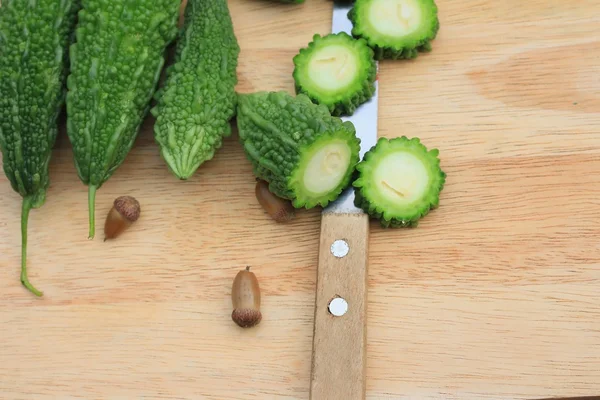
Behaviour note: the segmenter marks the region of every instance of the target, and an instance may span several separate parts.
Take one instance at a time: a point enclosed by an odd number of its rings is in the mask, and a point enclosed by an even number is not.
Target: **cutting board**
[[[375,222],[371,224],[368,293],[367,399],[376,400],[433,399],[519,399],[600,394],[600,127],[600,5],[599,1],[438,0],[441,28],[431,52],[413,60],[380,63],[380,136],[418,136],[429,148],[438,148],[448,179],[439,207],[412,230],[384,230]],[[308,399],[320,217],[319,210],[299,211],[291,224],[279,225],[267,218],[254,197],[254,179],[235,132],[218,153],[187,182],[178,181],[167,171],[152,137],[150,116],[124,164],[97,194],[98,235],[92,242],[87,239],[87,192],[76,176],[69,142],[61,132],[51,164],[51,185],[45,207],[32,212],[30,220],[29,267],[31,280],[46,296],[36,299],[19,284],[20,243],[19,230],[20,199],[0,174],[0,389],[2,399]],[[258,0],[229,0],[240,46],[239,91],[293,90],[292,58],[315,34],[330,32],[331,1],[308,0],[302,5],[284,5]],[[231,320],[230,288],[236,273],[250,264],[262,287],[263,321],[255,329],[241,330]],[[102,242],[101,226],[115,196],[132,195],[141,201],[142,218],[117,241]]]

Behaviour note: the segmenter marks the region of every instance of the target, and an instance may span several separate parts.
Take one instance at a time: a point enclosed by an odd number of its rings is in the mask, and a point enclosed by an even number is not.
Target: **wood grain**
[[[418,136],[429,148],[438,148],[448,179],[439,207],[414,230],[385,230],[371,223],[368,287],[367,400],[444,399],[523,399],[600,395],[600,386],[600,86],[600,4],[597,0],[551,1],[438,0],[441,28],[432,52],[412,61],[380,63],[380,136]],[[97,195],[97,218],[101,221],[117,195],[135,195],[142,204],[142,218],[116,242],[87,241],[87,192],[76,176],[70,146],[63,131],[52,159],[50,188],[45,206],[30,216],[29,263],[31,281],[45,293],[44,299],[36,299],[19,285],[19,197],[0,173],[0,392],[5,399],[147,399],[308,399],[320,220],[318,211],[303,211],[288,225],[277,225],[261,210],[254,197],[254,180],[235,133],[190,182],[179,182],[169,174],[153,141],[149,117],[128,159]],[[229,0],[240,45],[239,91],[293,89],[291,57],[316,34],[330,32],[331,1],[309,0],[297,7],[258,0]],[[250,264],[261,284],[263,321],[253,330],[238,329],[231,320],[230,287],[236,272]]]
[[[328,213],[322,216],[316,287],[315,318],[313,339],[310,400],[364,400],[366,392],[366,346],[368,253],[369,231],[369,217],[362,213]],[[347,302],[348,310],[344,315],[335,315],[329,311],[329,303],[338,297]],[[339,240],[343,240],[348,246],[347,253],[332,254],[332,245]]]

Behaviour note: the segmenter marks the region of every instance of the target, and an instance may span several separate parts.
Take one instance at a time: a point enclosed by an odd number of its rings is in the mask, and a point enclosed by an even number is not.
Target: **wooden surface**
[[[368,297],[368,265],[369,219],[367,215],[362,213],[328,213],[322,217],[319,245],[319,257],[317,272],[314,328],[310,400],[361,400],[366,397],[366,330]],[[338,302],[340,298],[347,302],[347,312],[340,316],[335,308],[330,313],[329,306],[334,299]],[[347,245],[347,254],[344,254],[341,248],[332,246],[337,240],[343,240]]]
[[[414,230],[384,230],[371,223],[368,289],[367,400],[439,399],[519,399],[600,395],[600,3],[596,0],[558,1],[544,0],[439,0],[441,28],[431,53],[410,62],[382,62],[380,80],[380,136],[419,136],[428,147],[438,148],[448,179],[439,207]],[[102,221],[116,196],[130,194],[141,200],[143,216],[118,242],[87,241],[87,192],[77,178],[68,141],[63,132],[51,163],[51,186],[45,206],[30,215],[29,278],[46,296],[38,300],[19,285],[19,199],[2,174],[0,182],[0,391],[2,399],[308,399],[320,220],[318,210],[299,212],[293,224],[276,226],[260,209],[254,197],[254,178],[234,134],[214,159],[202,167],[190,182],[178,182],[168,172],[153,141],[149,119],[127,160],[97,195],[97,219]],[[309,0],[302,6],[286,6],[258,0],[229,0],[241,48],[239,91],[292,89],[292,56],[316,34],[330,32],[331,1]],[[255,330],[241,330],[231,320],[230,287],[237,271],[250,264],[261,284],[263,321]]]

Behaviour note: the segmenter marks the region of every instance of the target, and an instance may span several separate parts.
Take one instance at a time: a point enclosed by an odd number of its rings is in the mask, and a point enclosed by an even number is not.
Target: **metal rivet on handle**
[[[342,258],[344,257],[348,254],[349,250],[349,246],[347,242],[343,240],[335,240],[331,246],[331,252],[334,256],[338,258]]]
[[[335,316],[341,316],[345,314],[348,310],[348,304],[344,299],[340,297],[335,297],[337,298],[332,299],[328,307],[330,313]]]

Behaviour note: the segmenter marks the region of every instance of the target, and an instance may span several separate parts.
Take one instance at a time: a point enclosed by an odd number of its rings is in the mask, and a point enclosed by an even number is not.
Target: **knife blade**
[[[371,99],[360,106],[352,116],[342,117],[342,120],[352,122],[356,129],[357,135],[361,139],[360,156],[361,161],[367,151],[376,144],[378,128],[378,80],[376,79],[375,84],[375,92]],[[353,5],[334,3],[332,21],[332,33],[346,32],[351,35],[352,24],[347,15]],[[345,212],[362,213],[362,210],[354,206],[354,190],[350,186],[340,195],[336,201],[332,203],[324,209],[324,213],[338,213]],[[379,67],[378,61],[376,62],[377,68]]]
[[[314,320],[310,396],[311,400],[351,400],[364,399],[366,394],[366,339],[369,218],[362,210],[354,205],[354,191],[351,184],[337,199],[324,209],[322,213]],[[378,122],[378,82],[376,78],[374,94],[370,100],[359,106],[352,116],[344,116],[342,120],[352,122],[361,141],[360,158],[377,142]],[[351,35],[352,24],[348,17],[352,4],[333,3],[332,33],[346,32]]]

